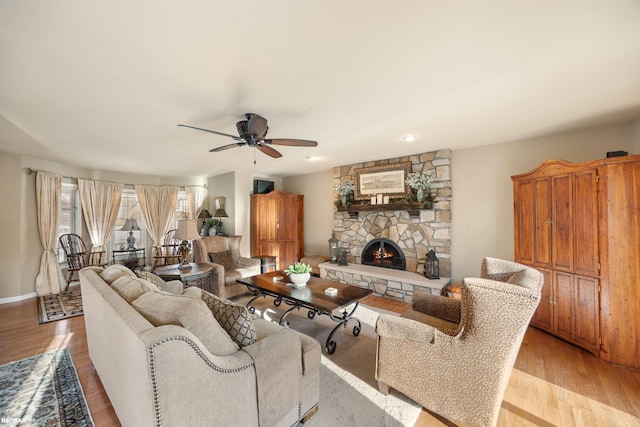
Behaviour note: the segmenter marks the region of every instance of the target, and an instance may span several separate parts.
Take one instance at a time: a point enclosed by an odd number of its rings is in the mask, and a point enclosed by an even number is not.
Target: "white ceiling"
[[[523,139],[582,127],[634,120],[640,117],[640,0],[431,1],[299,0],[274,1],[96,0],[0,0],[0,151],[19,153],[94,169],[168,176],[211,176],[235,170],[286,176],[325,170],[338,165],[447,148],[460,149]],[[269,120],[269,136],[318,140],[318,148],[276,147],[285,156],[274,160],[247,146],[213,154],[208,149],[234,142],[228,138],[175,126],[180,123],[236,134],[235,123],[247,112],[259,113]],[[417,137],[413,143],[404,143],[401,136],[411,133]]]

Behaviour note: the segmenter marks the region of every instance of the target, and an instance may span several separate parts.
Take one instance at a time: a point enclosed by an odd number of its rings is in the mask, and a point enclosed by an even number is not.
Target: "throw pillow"
[[[130,303],[146,292],[151,291],[158,291],[158,287],[151,283],[141,279],[125,275],[118,278],[112,282],[111,287],[123,298]]]
[[[178,295],[182,295],[184,286],[182,282],[178,280],[166,281],[160,277],[150,272],[142,271],[137,272],[138,277],[154,284],[162,291],[172,293]]]
[[[169,325],[176,325],[181,326],[193,333],[212,354],[222,356],[232,354],[238,350],[238,346],[218,323],[205,303],[200,299],[182,295],[165,294],[157,292],[146,292],[132,302],[132,306],[154,326]]]
[[[116,279],[122,276],[136,277],[135,273],[131,270],[125,266],[120,264],[114,264],[107,267],[101,272],[99,274],[104,281],[111,285]]]
[[[226,270],[230,270],[235,269],[236,266],[231,253],[231,250],[228,250],[220,252],[214,253],[209,253],[209,257],[211,262],[222,265]]]
[[[256,333],[251,314],[245,306],[234,304],[208,292],[201,290],[201,297],[211,311],[211,312],[218,322],[235,342],[242,347],[252,344],[256,341]]]

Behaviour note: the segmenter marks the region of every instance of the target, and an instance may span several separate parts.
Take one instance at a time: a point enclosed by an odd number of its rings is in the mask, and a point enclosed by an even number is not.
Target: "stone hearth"
[[[412,272],[359,264],[351,264],[344,266],[325,262],[319,264],[321,277],[364,288],[372,289],[376,295],[410,303],[414,292],[419,289],[430,292],[431,294],[440,295],[443,287],[451,281],[448,277],[432,280],[428,279],[421,275]]]

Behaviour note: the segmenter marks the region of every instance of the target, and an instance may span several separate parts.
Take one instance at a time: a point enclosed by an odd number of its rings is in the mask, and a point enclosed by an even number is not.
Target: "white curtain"
[[[208,192],[206,188],[202,186],[189,186],[185,188],[187,198],[189,213],[188,219],[195,219],[200,211],[203,209],[203,203],[206,197]]]
[[[60,214],[60,204],[62,188],[62,177],[48,172],[37,172],[36,181],[37,211],[40,239],[43,249],[39,272],[35,279],[36,285],[36,291],[38,295],[57,294],[65,287],[65,281],[54,251],[56,243]]]
[[[88,229],[92,244],[91,252],[97,252],[106,251],[106,244],[112,233],[117,217],[122,195],[124,184],[90,180],[78,179],[78,183],[82,208],[83,216]]]
[[[137,194],[143,216],[147,227],[147,231],[153,240],[155,245],[160,245],[162,237],[171,227],[174,221],[177,197],[180,188],[176,186],[161,186],[135,185],[135,189]]]

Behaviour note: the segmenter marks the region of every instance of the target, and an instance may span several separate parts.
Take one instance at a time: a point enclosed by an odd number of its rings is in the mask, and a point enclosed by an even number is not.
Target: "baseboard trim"
[[[33,292],[32,293],[25,295],[13,297],[5,298],[0,299],[0,305],[10,303],[17,302],[36,297],[37,293]]]

